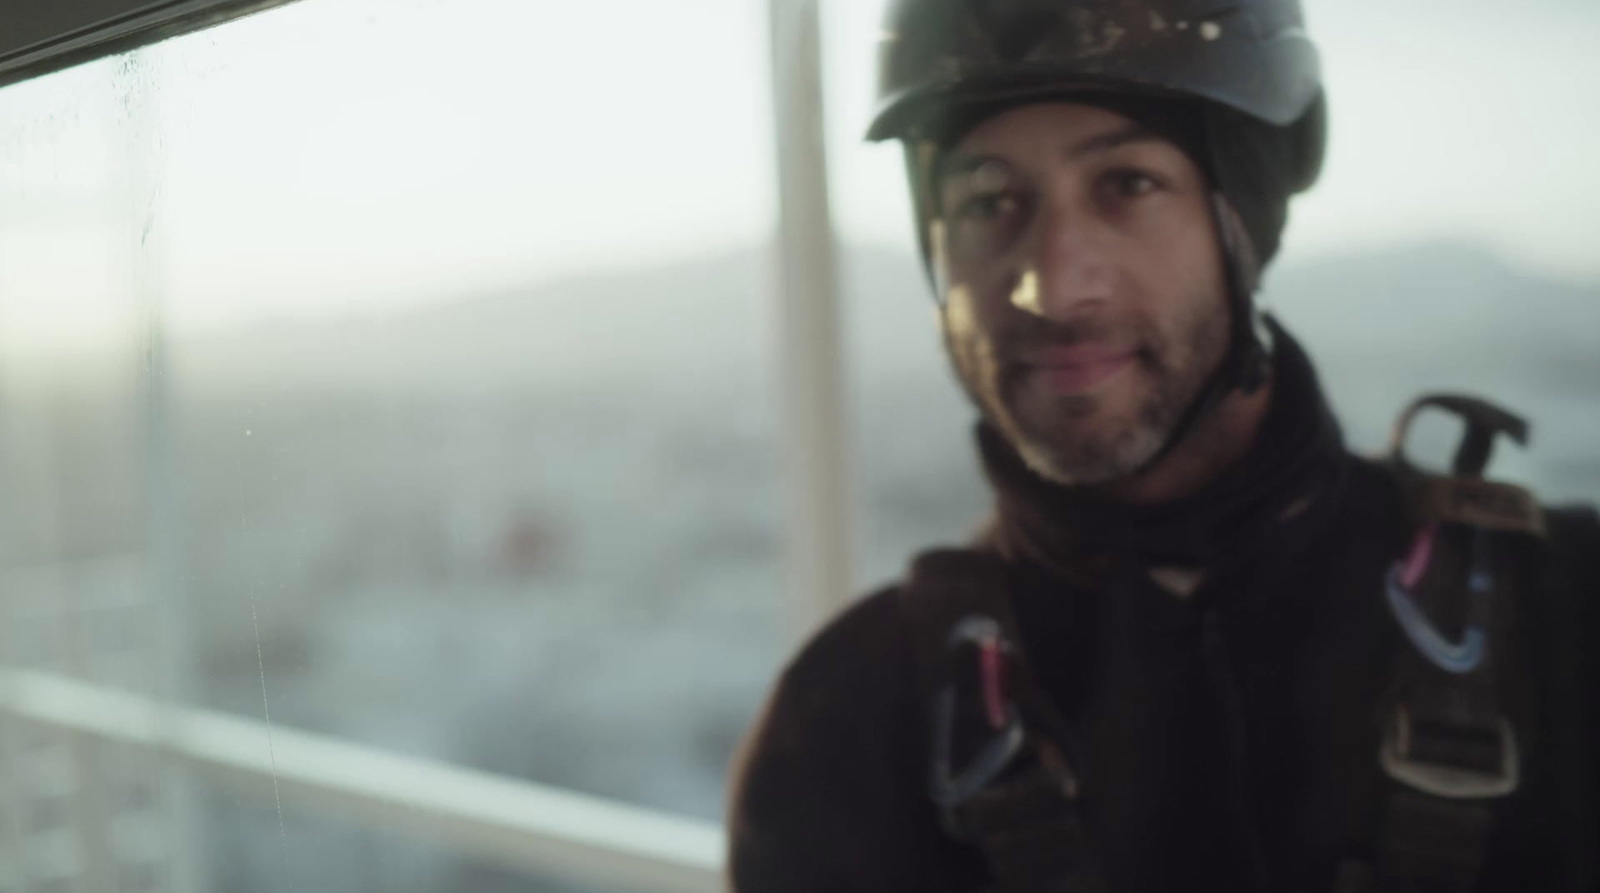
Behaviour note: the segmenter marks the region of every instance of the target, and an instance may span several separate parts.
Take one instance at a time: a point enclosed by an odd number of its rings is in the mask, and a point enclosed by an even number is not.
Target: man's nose
[[[1104,235],[1084,215],[1065,209],[1052,209],[1045,212],[1040,221],[1031,268],[1021,276],[1012,296],[1012,303],[1024,311],[1054,321],[1063,322],[1096,310],[1112,298],[1114,278]]]

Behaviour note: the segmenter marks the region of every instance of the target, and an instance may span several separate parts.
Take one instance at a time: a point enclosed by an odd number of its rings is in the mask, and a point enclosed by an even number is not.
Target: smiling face
[[[1097,484],[1137,472],[1158,453],[1227,352],[1230,327],[1223,263],[1204,174],[1182,150],[1120,115],[1088,105],[1051,103],[1022,106],[988,118],[942,157],[932,177],[938,215],[929,234],[942,292],[944,333],[958,374],[986,417],[1013,442],[1035,471],[1063,484]]]

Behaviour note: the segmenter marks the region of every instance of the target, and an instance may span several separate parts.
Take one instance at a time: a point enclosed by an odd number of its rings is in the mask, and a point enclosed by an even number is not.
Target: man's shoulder
[[[1558,589],[1593,605],[1579,608],[1596,616],[1590,623],[1600,623],[1600,508],[1591,502],[1563,498],[1551,499],[1535,491],[1533,495],[1543,517],[1544,549],[1528,554],[1540,557],[1546,577],[1545,589]],[[1357,524],[1365,525],[1380,518],[1401,519],[1409,517],[1404,491],[1394,466],[1386,460],[1349,454],[1349,478],[1347,508],[1353,506]]]
[[[914,680],[909,667],[908,642],[900,612],[900,587],[887,586],[856,600],[815,632],[785,667],[733,765],[729,822],[731,847],[730,870],[738,889],[907,889],[906,883],[867,885],[838,883],[841,879],[878,871],[860,860],[858,851],[868,842],[882,845],[874,860],[898,871],[919,863],[903,837],[911,831],[907,817],[921,808],[920,776],[908,756],[918,752]]]
[[[812,634],[781,672],[779,689],[829,689],[831,680],[856,680],[857,685],[864,681],[861,674],[871,674],[866,681],[884,681],[884,675],[894,675],[891,668],[909,659],[909,643],[901,607],[901,584],[895,583],[880,587],[849,604]]]
[[[1600,549],[1600,508],[1594,503],[1549,495],[1535,491],[1531,494],[1541,507],[1551,539],[1565,545],[1587,543],[1593,548]],[[1348,453],[1349,489],[1359,494],[1363,501],[1390,512],[1405,511],[1405,498],[1399,475],[1392,462],[1384,458]]]
[[[1600,512],[1592,503],[1565,503],[1544,508],[1544,516],[1552,580],[1549,585],[1554,590],[1568,592],[1573,600],[1587,605],[1587,610],[1593,617],[1592,623],[1600,623]]]
[[[902,587],[891,584],[853,602],[813,634],[786,667],[733,767],[730,790],[728,871],[731,889],[773,891],[945,890],[951,856],[925,788],[925,739],[918,711],[909,637],[901,609]]]
[[[747,795],[752,785],[759,788],[764,767],[787,766],[780,775],[805,774],[831,764],[855,762],[840,750],[840,742],[881,735],[884,724],[893,724],[911,692],[907,639],[899,611],[900,588],[891,584],[854,601],[811,635],[781,670],[762,711],[747,736],[735,773]]]
[[[1600,510],[1594,503],[1565,501],[1546,505],[1545,510],[1546,521],[1552,537],[1579,543],[1600,543]]]

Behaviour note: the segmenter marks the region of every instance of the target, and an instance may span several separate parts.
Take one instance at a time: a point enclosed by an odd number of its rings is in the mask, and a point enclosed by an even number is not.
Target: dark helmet
[[[953,107],[1082,91],[1132,92],[1203,99],[1273,127],[1289,129],[1296,141],[1290,187],[1293,192],[1309,188],[1320,170],[1325,139],[1319,54],[1306,33],[1298,0],[891,0],[880,45],[878,107],[867,137],[872,140],[898,138],[913,142],[928,137],[939,118]]]

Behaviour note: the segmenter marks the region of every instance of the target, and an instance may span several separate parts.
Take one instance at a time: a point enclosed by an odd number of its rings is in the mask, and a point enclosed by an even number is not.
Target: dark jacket
[[[1399,650],[1408,646],[1382,600],[1383,574],[1406,549],[1412,530],[1391,473],[1338,447],[1315,479],[1336,482],[1292,535],[1237,536],[1254,547],[1212,562],[1200,589],[1178,598],[1129,560],[1085,578],[1012,549],[1012,603],[1034,671],[1050,699],[1076,728],[1084,778],[1083,818],[1115,890],[1330,891],[1341,860],[1374,855],[1387,789],[1377,758],[1381,710]],[[731,885],[742,893],[979,890],[990,880],[981,851],[946,834],[928,794],[930,731],[899,591],[893,586],[857,602],[815,636],[785,670],[736,767],[729,820]],[[1508,709],[1518,728],[1524,772],[1518,792],[1495,803],[1481,890],[1596,890],[1600,799],[1600,661],[1582,644],[1600,628],[1600,533],[1590,515],[1554,516],[1549,546],[1531,542],[1514,560],[1533,583],[1518,600],[1518,661],[1529,677]],[[1324,415],[1312,376],[1299,389]],[[1008,511],[1004,478],[999,480],[1002,521]]]

